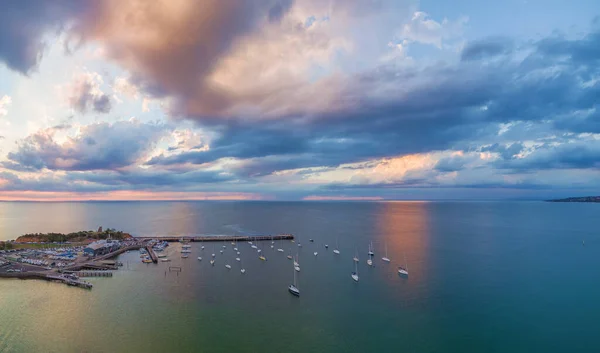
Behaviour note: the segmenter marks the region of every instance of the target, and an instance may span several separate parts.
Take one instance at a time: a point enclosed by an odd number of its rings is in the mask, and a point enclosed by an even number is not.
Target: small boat
[[[240,253],[241,252],[237,251],[237,255],[240,255]]]
[[[182,254],[188,253],[191,253],[191,250],[187,249],[184,249],[182,250],[181,251]]]
[[[251,248],[256,249],[257,249],[257,246],[256,245],[252,245]]]
[[[200,257],[196,258],[200,261],[202,261],[202,257]]]
[[[248,244],[252,245],[252,242],[250,241],[248,241]]]
[[[325,243],[325,248],[328,249],[328,245],[326,244]]]
[[[215,256],[214,252],[212,255],[213,259]]]
[[[284,252],[284,250],[280,248],[278,248],[277,251],[280,252]]]
[[[354,281],[358,282],[359,280],[358,271],[357,262],[355,262],[355,270],[356,271],[352,272],[351,276]]]
[[[188,258],[190,256],[188,254],[184,254],[180,257],[184,258]]]
[[[296,266],[294,267],[295,271],[300,272],[300,267],[298,266]]]
[[[301,243],[298,243],[298,247],[302,247]]]
[[[313,256],[317,256],[318,254],[319,253],[315,251],[313,254],[315,255]]]
[[[309,239],[309,242],[314,242],[314,240],[313,239]]]
[[[293,284],[292,284],[288,286],[288,291],[293,295],[299,297],[300,293],[300,292],[297,286],[296,276],[296,272],[294,267],[293,278]]]
[[[294,258],[290,255],[288,255],[287,258],[291,260],[292,259]]]
[[[141,261],[144,263],[152,263],[152,260],[148,258],[146,258]]]
[[[191,248],[191,245],[187,244],[186,244],[182,245],[182,247],[183,249],[187,249]]]
[[[237,253],[238,249],[237,247],[236,247],[234,247],[234,251],[236,251]]]
[[[221,255],[223,252],[223,250],[220,250]]]
[[[382,257],[382,260],[386,262],[390,262],[390,260],[387,256],[388,255],[387,248],[387,241],[386,243],[385,249],[386,253],[386,256],[384,257]]]
[[[265,256],[261,255],[260,257],[259,255],[259,259],[265,261],[267,260]]]
[[[258,248],[257,253],[261,253],[261,249],[259,249]]]
[[[240,271],[243,275],[246,271],[243,267]]]
[[[211,259],[210,263],[213,267],[215,263],[215,260],[213,259]]]
[[[239,262],[240,261],[242,260],[238,257],[236,257],[235,260]]]
[[[201,246],[201,250],[204,250],[205,246]]]
[[[274,245],[269,246],[273,249],[274,249]]]
[[[225,249],[226,247],[226,245],[221,246]]]
[[[370,257],[367,261],[367,264],[370,266],[374,265],[373,264],[372,260]]]
[[[406,257],[404,254],[405,266],[403,266],[405,267],[399,266],[398,271],[399,275],[404,276],[408,276],[408,271],[407,266]]]
[[[167,256],[164,254],[160,254],[156,256],[159,258],[164,258]]]
[[[359,262],[358,253],[355,247],[355,256],[353,257],[353,261],[355,262]]]
[[[369,246],[368,255],[370,256],[374,256],[374,253],[372,249],[372,243],[370,243]]]
[[[235,243],[233,242],[231,242],[231,245],[235,245]]]
[[[228,269],[231,269],[231,266],[228,264],[227,264],[224,266]]]
[[[338,241],[336,236],[336,246],[333,251],[334,253],[339,255],[340,253],[340,251],[338,249]]]
[[[167,258],[161,258],[161,261],[164,262],[170,262],[171,260]]]

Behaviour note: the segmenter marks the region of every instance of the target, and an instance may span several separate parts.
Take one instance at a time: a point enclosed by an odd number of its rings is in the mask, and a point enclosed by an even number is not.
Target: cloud
[[[35,1],[11,1],[3,3],[0,13],[0,61],[5,63],[9,68],[27,75],[31,70],[37,66],[43,54],[45,46],[43,39],[45,32],[53,30],[58,31],[89,11],[93,8],[94,2],[90,1],[69,0]]]
[[[463,28],[468,21],[468,17],[462,17],[454,22],[444,19],[441,23],[431,19],[427,13],[418,11],[413,14],[411,21],[403,26],[399,36],[402,39],[421,43],[434,45],[441,49],[443,40],[454,38],[462,34]]]
[[[478,60],[495,57],[504,54],[510,53],[513,49],[513,43],[509,38],[499,37],[492,37],[469,42],[461,52],[461,60],[466,61]]]
[[[18,142],[16,150],[7,155],[8,161],[3,164],[5,168],[17,170],[39,170],[43,169],[56,170],[89,170],[116,169],[126,167],[136,163],[139,159],[144,158],[152,149],[160,138],[165,135],[167,128],[163,125],[147,124],[132,120],[113,123],[98,123],[79,127],[79,133],[73,137],[68,137],[62,142],[57,141],[57,129],[49,129],[41,130]]]
[[[5,95],[0,98],[0,117],[6,116],[8,113],[8,107],[12,102],[12,100],[10,96]]]
[[[73,109],[81,113],[85,113],[89,110],[99,113],[109,113],[111,109],[112,105],[110,97],[101,91],[100,86],[103,82],[102,77],[96,73],[87,72],[75,76],[74,80],[65,88],[68,102]]]

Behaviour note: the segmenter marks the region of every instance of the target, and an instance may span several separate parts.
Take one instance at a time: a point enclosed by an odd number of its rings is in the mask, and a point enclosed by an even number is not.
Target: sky
[[[139,0],[25,0],[0,3],[0,200],[356,200],[449,199],[535,199],[600,194],[600,2],[589,0],[507,0],[503,1],[381,0],[159,0],[150,2]]]

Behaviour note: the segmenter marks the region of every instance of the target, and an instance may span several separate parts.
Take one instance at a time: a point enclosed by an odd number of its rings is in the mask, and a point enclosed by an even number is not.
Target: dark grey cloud
[[[479,60],[509,53],[513,50],[513,43],[509,38],[497,37],[491,37],[470,42],[464,48],[461,53],[461,60],[466,61]]]
[[[77,0],[57,0],[53,1],[35,0],[26,0],[24,1],[6,1],[1,3],[0,18],[0,61],[5,63],[11,69],[26,74],[33,68],[37,66],[43,54],[45,44],[42,40],[42,36],[48,31],[56,31],[60,30],[77,18],[83,15],[94,6],[93,1]]]
[[[523,158],[501,161],[496,164],[497,167],[523,172],[550,169],[598,169],[600,172],[600,141],[592,140],[588,140],[553,145],[548,144],[537,147],[529,154]]]
[[[8,161],[4,162],[3,166],[8,169],[24,171],[32,171],[44,169],[57,170],[87,170],[116,169],[125,167],[135,164],[137,160],[145,156],[168,130],[166,126],[162,125],[140,123],[135,121],[111,123],[104,123],[94,124],[82,127],[80,135],[75,138],[69,138],[65,143],[57,143],[55,135],[57,129],[49,129],[40,131],[18,142],[16,151],[7,154]]]

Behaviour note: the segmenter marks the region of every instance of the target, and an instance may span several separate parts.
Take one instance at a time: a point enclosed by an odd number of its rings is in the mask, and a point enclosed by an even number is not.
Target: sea
[[[172,261],[144,265],[137,250],[119,256],[123,266],[110,278],[91,278],[92,291],[38,280],[0,279],[0,352],[452,352],[600,352],[600,204],[572,203],[466,201],[422,202],[205,202],[78,202],[54,203],[0,202],[0,240],[14,239],[25,233],[94,230],[101,226],[122,230],[135,236],[254,235],[293,233],[295,241],[258,242],[268,261],[261,261],[256,250],[246,243],[238,243],[240,263],[230,242],[193,243],[190,258],[181,258],[180,243],[172,243],[165,252]],[[302,271],[295,273],[300,297],[292,296],[287,289],[295,272],[287,254],[296,255]],[[366,264],[368,248],[372,244],[375,254],[372,267]],[[408,267],[409,277],[399,276],[398,266]],[[353,281],[350,274],[358,269],[359,282]],[[212,253],[216,253],[214,267],[209,262]],[[352,257],[360,258],[356,268]],[[387,254],[390,263],[380,260]]]

